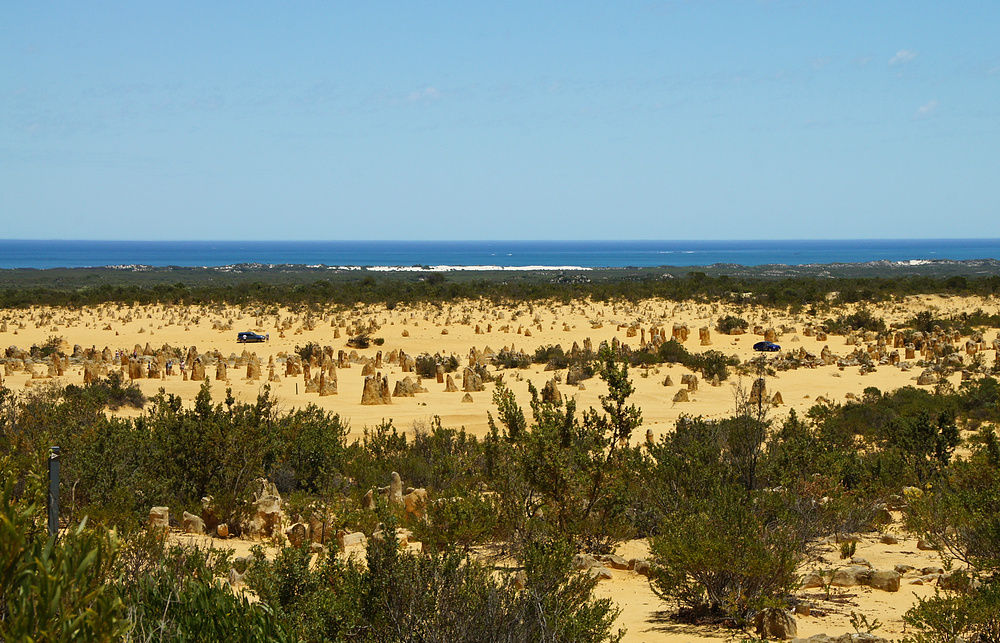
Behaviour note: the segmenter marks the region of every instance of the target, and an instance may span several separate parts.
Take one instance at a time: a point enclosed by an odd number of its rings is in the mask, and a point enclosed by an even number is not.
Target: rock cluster
[[[362,405],[368,405],[391,404],[391,397],[389,393],[389,389],[388,378],[380,373],[376,373],[376,375],[365,378],[364,387],[361,402]]]

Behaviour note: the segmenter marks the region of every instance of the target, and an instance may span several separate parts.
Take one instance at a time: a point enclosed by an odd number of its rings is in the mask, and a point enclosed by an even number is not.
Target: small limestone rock
[[[874,589],[890,592],[895,592],[899,590],[900,580],[900,575],[897,571],[891,570],[880,570],[873,573],[869,584]]]
[[[169,530],[169,508],[164,506],[159,506],[150,508],[148,523],[151,529],[165,531]]]
[[[649,577],[651,566],[648,560],[642,559],[632,559],[629,563],[631,569],[637,574]]]
[[[816,573],[807,573],[802,580],[802,588],[804,589],[824,587],[824,582],[822,576]]]
[[[340,529],[337,534],[337,540],[341,551],[345,551],[349,548],[355,548],[367,545],[367,538],[363,532],[354,532],[350,533]]]
[[[307,533],[307,526],[300,522],[297,522],[285,529],[285,535],[290,545],[297,548],[301,546],[306,541]]]
[[[572,565],[574,569],[581,570],[587,570],[593,567],[600,566],[600,563],[592,556],[588,554],[576,554],[572,560]]]
[[[206,531],[205,524],[201,517],[197,516],[186,511],[183,514],[182,527],[185,533],[204,534]]]
[[[598,560],[601,561],[604,565],[613,569],[622,570],[629,570],[629,562],[624,559],[623,557],[612,554],[598,556]]]
[[[756,632],[764,638],[787,639],[792,639],[796,638],[797,632],[797,626],[795,618],[789,611],[776,608],[767,608],[758,613],[755,620]]]
[[[836,570],[831,581],[831,585],[839,587],[851,587],[859,585],[866,585],[871,577],[872,571],[865,567],[854,565]]]

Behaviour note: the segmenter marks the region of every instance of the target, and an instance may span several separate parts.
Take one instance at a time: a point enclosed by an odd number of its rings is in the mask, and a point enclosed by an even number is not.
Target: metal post
[[[48,530],[51,537],[57,536],[59,524],[59,468],[60,446],[52,446],[50,449],[49,462],[49,483],[48,506]]]

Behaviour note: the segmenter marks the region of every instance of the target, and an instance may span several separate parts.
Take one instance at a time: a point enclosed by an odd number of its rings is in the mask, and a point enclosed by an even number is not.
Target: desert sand
[[[133,352],[168,345],[185,353],[194,345],[200,355],[217,351],[229,360],[228,381],[215,381],[215,365],[206,368],[214,399],[221,402],[228,387],[239,400],[252,401],[266,385],[284,410],[311,404],[340,414],[358,438],[363,430],[390,418],[398,429],[409,431],[428,426],[435,415],[447,427],[461,427],[481,437],[488,431],[487,412],[494,412],[491,383],[463,403],[464,392],[448,392],[432,378],[422,380],[427,392],[393,399],[390,405],[362,406],[362,360],[400,350],[413,357],[424,353],[456,356],[461,367],[452,375],[461,390],[461,371],[474,351],[517,349],[532,355],[537,347],[559,344],[566,350],[589,339],[593,346],[616,340],[637,349],[643,337],[649,342],[653,327],[664,329],[669,339],[673,326],[687,325],[690,333],[683,345],[690,351],[718,350],[746,361],[756,356],[751,345],[764,338],[754,334],[754,326],[774,330],[785,354],[801,349],[818,357],[825,346],[840,358],[857,349],[844,336],[807,334],[805,328],[853,309],[827,310],[815,317],[758,307],[649,300],[634,305],[591,302],[521,304],[503,308],[477,301],[388,309],[377,306],[313,313],[226,307],[104,306],[74,310],[38,308],[0,311],[0,346],[27,349],[55,337],[63,339],[62,350],[69,356],[75,348]],[[687,402],[673,402],[687,369],[677,364],[629,370],[636,390],[632,400],[642,411],[643,422],[632,441],[644,441],[647,428],[656,436],[671,431],[680,415],[723,417],[733,412],[736,386],[749,390],[753,376],[735,376],[715,387],[702,380]],[[880,364],[874,372],[834,364],[779,372],[767,378],[768,393],[780,392],[782,401],[770,414],[778,421],[792,409],[804,414],[820,396],[839,403],[873,385],[884,392],[916,383],[922,369]],[[933,595],[932,585],[912,585],[909,575],[894,594],[860,586],[832,591],[829,597],[821,588],[799,592],[824,615],[797,616],[799,637],[850,632],[851,610],[883,623],[877,634],[893,639],[902,636],[901,615],[921,596]],[[629,571],[614,571],[613,578],[600,583],[597,595],[611,597],[622,607],[621,624],[629,630],[625,641],[705,641],[729,638],[733,631],[680,625],[668,620],[665,605],[652,593],[645,578]],[[338,370],[338,394],[323,396],[306,392],[302,376],[285,376],[284,357],[310,342],[350,352],[345,341],[362,329],[385,343],[357,351],[359,361]],[[924,309],[941,318],[976,309],[997,313],[997,300],[922,295],[872,310],[889,324],[909,319]],[[900,544],[882,545],[876,535],[864,535],[856,553],[880,570],[906,563],[918,569],[941,565],[936,553],[917,550],[915,538],[894,525]],[[81,360],[72,360],[62,376],[50,377],[44,364],[3,374],[3,385],[15,391],[51,382],[83,384]],[[135,380],[147,396],[165,390],[191,403],[202,383],[183,379],[176,359],[172,376]],[[505,371],[504,380],[526,409],[529,398],[527,379],[539,389],[556,374],[535,363],[528,369]],[[562,395],[576,397],[579,410],[598,405],[606,387],[597,377],[583,381],[583,386],[559,384]],[[751,323],[747,335],[720,335],[715,329],[716,320],[731,313]],[[246,379],[246,366],[234,366],[245,350],[261,361],[262,379]],[[270,334],[267,343],[237,344],[237,332],[247,330]],[[388,377],[390,390],[405,375],[400,365],[385,363],[380,371]],[[626,559],[644,555],[644,541],[624,544],[620,552]],[[832,544],[824,555],[827,563],[811,563],[809,567],[840,565],[839,553]],[[990,331],[984,357],[991,366],[997,358]],[[273,358],[280,381],[267,382],[269,362]],[[698,329],[709,328],[709,343],[702,344]],[[950,380],[957,387],[962,374],[956,373]],[[674,386],[663,385],[668,374]]]

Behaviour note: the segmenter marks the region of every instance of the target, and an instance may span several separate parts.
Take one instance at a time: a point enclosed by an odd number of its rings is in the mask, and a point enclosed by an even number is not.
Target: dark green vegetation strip
[[[771,306],[806,305],[826,302],[828,293],[838,292],[840,302],[877,301],[910,294],[942,293],[986,295],[1000,293],[1000,262],[988,260],[971,262],[939,262],[915,267],[886,262],[805,266],[725,266],[598,269],[587,271],[460,271],[441,273],[426,270],[390,273],[364,270],[339,270],[298,266],[239,265],[220,268],[143,267],[30,270],[0,270],[0,307],[13,308],[34,305],[78,306],[111,303],[207,304],[212,303],[301,306],[412,303],[483,297],[497,301],[590,298],[597,300],[637,300],[648,298],[750,301]]]

